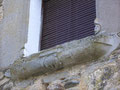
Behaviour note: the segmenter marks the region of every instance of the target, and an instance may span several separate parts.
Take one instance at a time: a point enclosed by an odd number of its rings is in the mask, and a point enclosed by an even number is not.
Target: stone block
[[[95,61],[103,57],[105,57],[107,56],[119,46],[120,42],[120,38],[115,34],[101,33],[103,34],[101,34],[97,36],[90,36],[86,38],[78,40],[76,40],[60,45],[57,46],[46,50],[44,50],[38,53],[32,55],[28,57],[17,60],[10,68],[11,75],[13,79],[22,79],[27,78],[30,76],[37,74],[42,75],[46,73],[51,73],[57,70],[60,70],[64,68],[74,66],[72,65],[82,64]]]
[[[1,80],[0,81],[0,86],[1,86],[8,82],[10,79],[6,78],[5,78]]]
[[[11,90],[11,89],[13,86],[13,82],[9,82],[9,83],[4,85],[3,90]]]
[[[3,72],[0,72],[0,81],[4,76]]]

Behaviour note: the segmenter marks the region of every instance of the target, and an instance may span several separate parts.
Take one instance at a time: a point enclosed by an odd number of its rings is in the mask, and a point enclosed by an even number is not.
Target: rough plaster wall
[[[97,17],[102,26],[102,30],[106,30],[108,32],[120,32],[120,0],[96,0],[96,7]]]
[[[3,68],[7,67],[8,66],[14,62],[15,60],[21,56],[23,51],[22,49],[24,45],[27,40],[28,21],[29,15],[28,16],[29,12],[29,4],[30,0],[4,0],[3,3],[3,9],[4,7],[3,16],[4,14],[2,21],[0,21],[0,69]]]

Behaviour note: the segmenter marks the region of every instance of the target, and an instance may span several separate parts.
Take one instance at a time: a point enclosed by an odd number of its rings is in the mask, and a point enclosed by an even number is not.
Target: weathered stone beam
[[[114,34],[107,34],[105,33],[97,36],[90,36],[86,38],[78,40],[76,40],[60,45],[57,46],[50,49],[45,50],[41,51],[40,52],[30,56],[16,61],[10,68],[11,75],[13,79],[23,79],[33,75],[37,74],[41,75],[46,73],[50,73],[54,71],[68,67],[73,65],[80,64],[88,62],[95,60],[97,60],[103,56],[110,54],[110,53],[118,47],[120,40],[118,36]]]

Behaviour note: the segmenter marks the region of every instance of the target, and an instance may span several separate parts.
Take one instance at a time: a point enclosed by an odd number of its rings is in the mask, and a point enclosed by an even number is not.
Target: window
[[[43,2],[43,22],[41,46],[41,50],[50,48],[57,45],[73,40],[75,40],[83,38],[94,34],[94,20],[96,16],[95,4],[95,0],[48,0]]]
[[[29,19],[29,24],[28,33],[28,37],[27,42],[25,46],[24,53],[25,56],[32,55],[30,54],[37,53],[39,50],[39,44],[41,32],[41,25],[42,21],[41,23],[42,19],[41,11],[42,7],[41,9],[42,5],[42,0],[30,0],[30,4]]]
[[[27,56],[31,54],[36,53],[40,50],[42,50],[50,48],[60,44],[74,40],[80,39],[94,34],[94,20],[96,16],[95,4],[95,0],[42,0],[31,0],[30,5],[30,18],[29,23],[28,38],[28,42],[26,43],[24,52],[25,56]],[[43,9],[43,14],[42,15],[42,11]],[[43,8],[42,7],[43,5]]]

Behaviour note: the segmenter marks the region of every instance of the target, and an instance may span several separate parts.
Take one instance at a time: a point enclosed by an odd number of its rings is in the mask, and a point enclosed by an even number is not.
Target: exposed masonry
[[[57,89],[66,90],[70,89],[77,90],[94,90],[92,89],[101,90],[99,89],[105,90],[109,90],[109,88],[117,89],[118,90],[120,89],[120,85],[118,85],[119,81],[119,77],[120,73],[119,74],[120,66],[120,48],[119,46],[120,42],[120,38],[115,34],[114,34],[103,33],[96,36],[92,36],[82,39],[69,42],[55,47],[47,50],[42,51],[31,56],[22,58],[14,63],[10,68],[10,69],[4,71],[0,71],[0,90],[53,90]],[[109,83],[113,83],[111,84],[115,86],[114,87],[109,84]],[[65,68],[69,66],[71,67],[67,68]],[[53,71],[57,71],[53,73],[52,74]],[[13,79],[17,79],[18,80],[13,80]],[[62,64],[60,63],[58,62],[62,62]],[[36,74],[35,76],[32,74]],[[11,75],[10,73],[11,70]],[[11,76],[12,73],[12,78]],[[28,77],[27,79],[25,78]]]
[[[99,60],[95,62],[85,63],[81,65],[72,66],[72,67],[64,69],[64,70],[57,71],[51,74],[49,74],[41,76],[34,77],[18,81],[16,80],[14,81],[10,79],[12,78],[8,78],[9,74],[5,72],[7,71],[0,72],[0,90],[110,90],[111,87],[114,90],[120,90],[120,77],[119,79],[120,74],[119,69],[120,71],[120,47],[118,50],[118,48],[110,54],[107,58],[108,59],[102,58],[103,60],[102,62]]]

